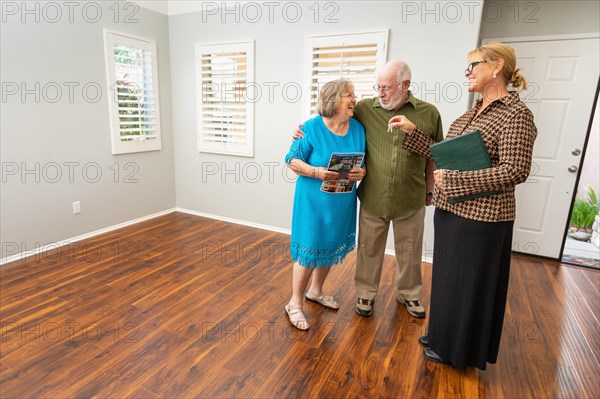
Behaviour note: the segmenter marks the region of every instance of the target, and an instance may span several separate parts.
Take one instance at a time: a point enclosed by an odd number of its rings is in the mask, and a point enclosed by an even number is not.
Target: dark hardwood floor
[[[498,361],[484,372],[472,368],[464,372],[424,360],[417,338],[426,330],[426,321],[413,319],[395,300],[393,257],[386,256],[380,294],[372,318],[363,318],[354,313],[354,253],[340,266],[333,269],[326,286],[342,306],[337,313],[310,303],[304,307],[312,329],[301,333],[289,325],[283,308],[291,291],[291,263],[288,252],[289,236],[179,213],[174,213],[0,267],[0,398],[169,398],[209,397],[299,398],[427,398],[434,397],[501,398],[600,398],[600,310],[600,273],[533,258],[514,255],[503,337]],[[424,287],[421,301],[428,306],[432,265],[423,264]]]

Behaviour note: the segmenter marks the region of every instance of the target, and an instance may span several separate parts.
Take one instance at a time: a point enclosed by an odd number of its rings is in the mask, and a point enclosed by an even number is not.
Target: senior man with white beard
[[[437,142],[444,138],[440,114],[435,106],[415,98],[409,89],[411,78],[411,69],[404,61],[394,60],[389,62],[379,71],[374,89],[379,96],[358,101],[354,109],[354,117],[365,126],[367,155],[365,159],[367,174],[358,188],[358,196],[360,200],[359,237],[355,275],[355,282],[357,297],[356,311],[360,316],[372,316],[375,299],[378,293],[389,226],[391,221],[393,225],[396,262],[396,274],[397,300],[404,305],[411,316],[418,318],[425,318],[425,310],[419,299],[422,284],[421,269],[421,257],[424,225],[425,205],[431,205],[434,182],[433,178],[434,162],[423,157],[402,149],[405,133],[400,130],[389,131],[388,122],[393,116],[404,115],[422,131]],[[294,137],[301,137],[302,131],[296,130]]]
[[[365,126],[367,145],[366,169],[370,172],[359,187],[358,195],[361,202],[359,222],[359,240],[355,276],[357,299],[356,312],[363,316],[370,316],[379,287],[390,220],[393,225],[396,267],[397,300],[404,305],[411,316],[418,318],[425,318],[425,310],[419,300],[422,283],[421,270],[421,259],[425,212],[425,205],[431,203],[434,182],[433,178],[434,162],[402,149],[404,133],[397,130],[388,131],[388,122],[392,116],[404,115],[423,131],[436,141],[444,139],[440,114],[435,106],[415,98],[410,91],[411,73],[410,67],[402,60],[395,60],[386,64],[378,74],[375,88],[379,97],[361,100],[355,107],[355,118]]]

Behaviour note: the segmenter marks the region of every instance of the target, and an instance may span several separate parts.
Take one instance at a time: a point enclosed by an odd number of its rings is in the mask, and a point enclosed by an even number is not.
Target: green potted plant
[[[569,237],[588,242],[592,232],[592,228],[595,218],[599,211],[600,205],[594,189],[592,187],[588,187],[587,192],[587,200],[580,197],[576,197],[571,216],[570,222]]]

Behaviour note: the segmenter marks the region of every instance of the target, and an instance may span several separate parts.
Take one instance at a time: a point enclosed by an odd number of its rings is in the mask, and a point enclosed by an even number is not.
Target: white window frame
[[[112,154],[121,154],[161,150],[162,148],[159,96],[157,59],[158,55],[155,41],[145,39],[104,29],[105,58],[108,93],[111,134]],[[121,127],[125,122],[120,120],[118,92],[116,71],[117,67],[115,60],[114,49],[115,45],[123,45],[149,52],[151,69],[151,80],[147,82],[145,89],[151,93],[151,100],[141,103],[143,109],[150,104],[154,112],[143,111],[146,118],[150,116],[151,121],[147,123],[147,129],[139,129],[145,133],[138,137],[126,139],[122,137]],[[137,87],[135,83],[130,87]]]
[[[198,152],[214,153],[250,157],[254,157],[254,105],[255,101],[254,62],[254,40],[241,42],[212,44],[196,44],[195,49],[196,71],[197,117]],[[241,65],[245,67],[245,76],[241,71],[236,69],[231,78],[235,83],[225,81],[228,76],[210,75],[203,69],[202,59],[231,53],[241,54],[245,55],[245,63],[231,62],[231,66]],[[203,112],[211,106],[222,106],[221,111],[216,110]],[[240,120],[239,126],[234,127],[237,116]],[[238,82],[245,81],[243,88]],[[226,112],[222,111],[225,107],[231,111]]]
[[[314,64],[315,48],[332,47],[341,48],[355,46],[363,46],[368,45],[376,50],[375,66],[367,68],[366,78],[364,74],[357,74],[355,78],[350,70],[361,67],[361,65],[344,59],[343,51],[338,63],[339,71],[332,71],[323,77],[328,81],[341,78],[350,79],[355,85],[355,91],[358,99],[376,96],[371,86],[376,83],[376,72],[387,62],[387,54],[389,29],[380,31],[329,35],[310,36],[306,37],[305,48],[305,86],[308,90],[303,97],[303,115],[305,120],[316,114],[314,107],[315,101],[324,83],[315,84],[314,80],[319,72]],[[359,62],[363,57],[355,57]]]

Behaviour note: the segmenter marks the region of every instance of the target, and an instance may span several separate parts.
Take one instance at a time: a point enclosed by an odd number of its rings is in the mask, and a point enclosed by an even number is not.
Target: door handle
[[[578,169],[578,167],[574,165],[572,165],[568,167],[568,171],[572,173],[576,173]]]
[[[581,154],[581,150],[576,148],[577,149],[573,149],[572,151],[572,155],[577,156]]]

